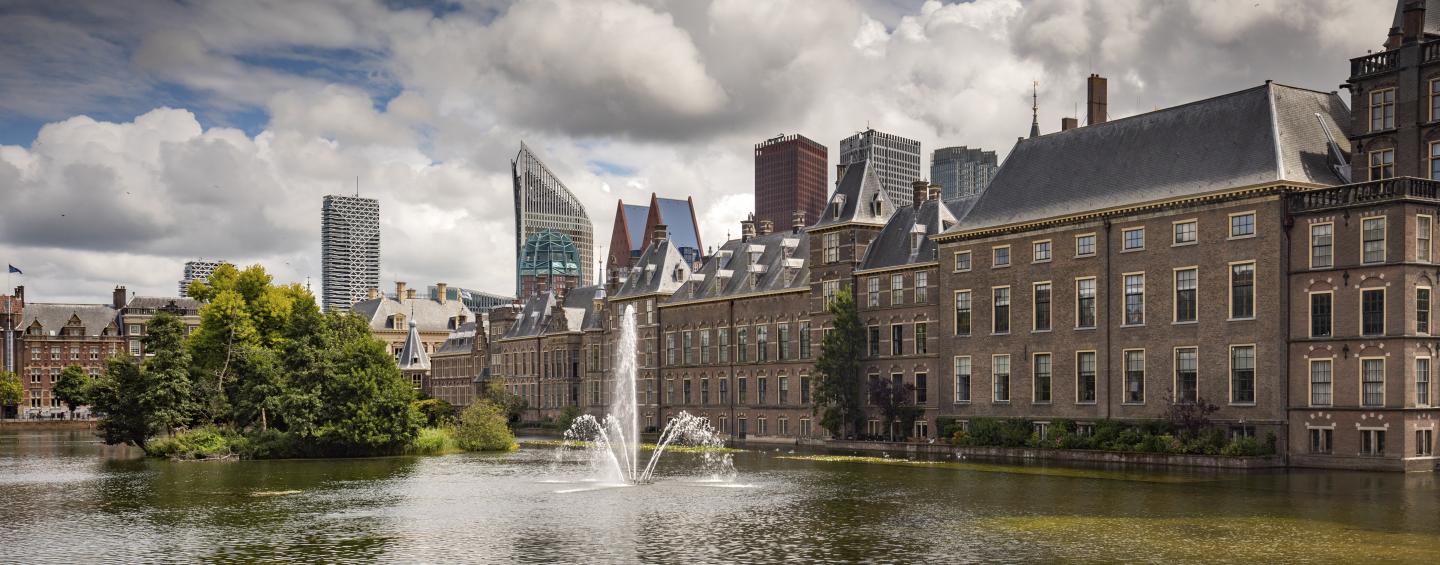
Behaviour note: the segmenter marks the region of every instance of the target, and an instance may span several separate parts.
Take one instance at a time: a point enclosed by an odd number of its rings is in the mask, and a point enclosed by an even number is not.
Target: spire
[[[400,353],[399,366],[402,370],[430,370],[430,359],[425,351],[419,335],[416,321],[412,318],[409,322],[409,333]]]
[[[1040,136],[1038,120],[1038,80],[1033,82],[1032,93],[1032,123],[1029,138],[1035,138]]]

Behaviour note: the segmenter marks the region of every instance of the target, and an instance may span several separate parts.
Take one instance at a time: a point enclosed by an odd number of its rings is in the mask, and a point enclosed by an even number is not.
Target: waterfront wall
[[[20,420],[0,419],[0,430],[7,431],[17,431],[22,430],[26,431],[39,430],[75,430],[94,429],[99,420],[60,420],[38,419],[34,420],[26,419]]]
[[[1147,465],[1231,469],[1252,469],[1283,468],[1287,466],[1284,457],[1279,455],[1242,457],[1114,452],[1093,450],[1068,450],[1035,448],[959,447],[943,443],[910,443],[888,442],[832,441],[813,440],[797,442],[790,440],[783,443],[832,451],[857,451],[873,453],[903,454],[915,457],[951,457],[989,459]],[[760,437],[746,442],[761,444],[779,444]]]

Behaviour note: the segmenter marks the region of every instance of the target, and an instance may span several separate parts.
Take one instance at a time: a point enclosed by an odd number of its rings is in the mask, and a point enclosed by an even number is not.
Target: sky
[[[598,246],[608,245],[617,199],[644,205],[652,192],[671,198],[693,197],[705,246],[721,244],[753,208],[753,144],[775,135],[799,133],[830,146],[832,169],[841,139],[867,127],[921,140],[928,172],[930,150],[956,144],[995,150],[1003,157],[1030,125],[1032,84],[1038,80],[1041,132],[1057,131],[1062,117],[1084,114],[1084,78],[1094,72],[1109,78],[1109,114],[1114,119],[1257,86],[1266,80],[1331,92],[1346,79],[1349,59],[1381,48],[1396,4],[1389,0],[787,0],[333,0],[160,0],[67,2],[0,0],[0,220],[0,261],[23,269],[28,301],[106,302],[117,284],[142,295],[174,296],[184,261],[202,258],[263,265],[281,282],[320,283],[320,208],[323,195],[354,193],[381,200],[382,287],[436,283],[512,295],[515,246],[510,161],[525,141],[587,206]]]

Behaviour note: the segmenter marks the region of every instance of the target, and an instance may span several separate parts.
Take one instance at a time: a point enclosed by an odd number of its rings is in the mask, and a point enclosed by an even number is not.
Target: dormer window
[[[912,233],[911,252],[916,253],[919,249],[925,238],[925,233]]]
[[[881,197],[880,193],[876,193],[872,198],[870,206],[871,214],[876,216],[880,216],[884,214],[884,201]]]
[[[845,195],[841,194],[837,194],[831,199],[830,208],[830,212],[832,219],[839,219],[843,211],[845,203]]]
[[[685,279],[685,270],[683,265],[677,264],[673,272],[672,277],[674,282],[683,282]]]
[[[405,316],[402,314],[394,314],[389,317],[389,329],[396,330],[400,330],[405,329]]]

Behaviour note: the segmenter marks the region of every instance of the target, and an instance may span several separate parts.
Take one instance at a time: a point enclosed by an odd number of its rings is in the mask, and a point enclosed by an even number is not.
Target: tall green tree
[[[192,358],[184,342],[184,324],[173,314],[161,312],[149,321],[144,341],[147,357],[142,368],[143,397],[144,407],[155,428],[172,435],[175,430],[185,427],[191,422],[193,400],[190,371]]]
[[[91,407],[104,415],[98,426],[101,437],[108,445],[125,443],[144,448],[148,439],[153,435],[154,427],[143,399],[146,395],[146,384],[139,361],[130,357],[118,356],[108,360],[105,372],[93,384],[91,396]]]
[[[23,385],[20,379],[15,373],[4,371],[0,371],[0,413],[3,413],[5,408],[10,407],[18,407],[23,400],[24,390]]]
[[[90,376],[84,369],[77,365],[69,365],[63,369],[52,391],[57,399],[66,404],[69,415],[73,420],[76,407],[90,403],[89,397],[92,384],[92,380]]]
[[[864,346],[864,330],[850,289],[846,288],[837,292],[827,310],[833,320],[831,329],[824,335],[820,354],[816,362],[818,378],[813,386],[814,411],[820,415],[820,424],[835,437],[845,437],[856,428],[863,417],[860,360]]]
[[[890,441],[897,440],[895,423],[899,423],[900,439],[904,439],[915,423],[924,414],[924,408],[914,404],[913,400],[916,390],[914,385],[900,382],[892,379],[875,378],[870,381],[868,395],[869,400],[879,411]]]

